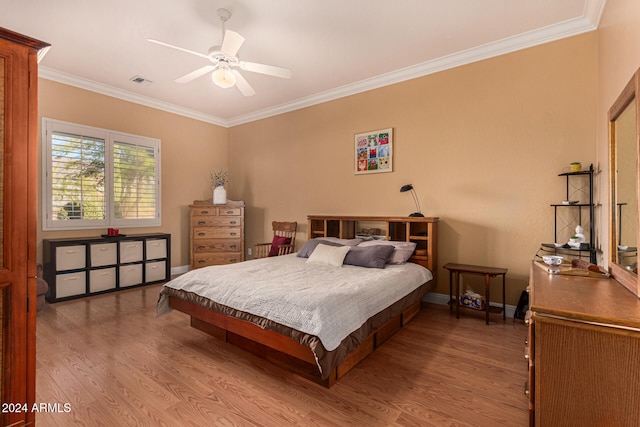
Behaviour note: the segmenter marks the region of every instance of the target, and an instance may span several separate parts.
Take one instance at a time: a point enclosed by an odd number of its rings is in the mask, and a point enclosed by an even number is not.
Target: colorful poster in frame
[[[354,139],[355,145],[355,163],[354,170],[356,175],[361,174],[393,172],[393,127],[386,129],[378,130],[357,134]]]

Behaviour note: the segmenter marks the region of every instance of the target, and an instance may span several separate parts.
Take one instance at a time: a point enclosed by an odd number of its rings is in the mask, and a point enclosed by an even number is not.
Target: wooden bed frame
[[[327,379],[321,379],[314,355],[310,348],[288,337],[275,332],[263,329],[253,323],[224,315],[201,306],[175,297],[169,297],[169,306],[191,316],[191,326],[252,353],[292,372],[327,387],[333,386],[347,373],[418,314],[421,309],[421,301],[416,302],[368,336],[362,344],[348,355],[342,364],[335,368]],[[437,225],[439,218],[411,217],[395,217],[317,216],[308,216],[308,238],[323,237],[354,238],[358,225],[382,224],[381,230],[386,228],[386,238],[390,240],[411,241],[416,242],[417,247],[410,261],[424,266],[432,272],[435,281],[437,262],[436,252],[437,244]]]

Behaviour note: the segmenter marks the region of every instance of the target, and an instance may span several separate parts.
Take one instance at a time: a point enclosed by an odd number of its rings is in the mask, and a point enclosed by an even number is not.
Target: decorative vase
[[[213,193],[213,204],[218,205],[223,205],[227,203],[226,189],[222,186],[218,186],[214,188]]]

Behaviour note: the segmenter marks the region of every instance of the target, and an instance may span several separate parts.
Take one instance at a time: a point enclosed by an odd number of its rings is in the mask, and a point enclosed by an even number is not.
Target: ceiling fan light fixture
[[[245,96],[254,96],[256,92],[237,69],[287,79],[292,77],[291,70],[275,66],[243,61],[239,61],[238,52],[245,41],[243,36],[233,31],[225,29],[225,22],[231,18],[231,12],[226,9],[218,9],[217,14],[222,24],[222,45],[211,46],[207,54],[197,52],[157,40],[148,37],[147,41],[209,60],[211,64],[199,68],[176,79],[174,81],[181,84],[190,82],[210,72],[212,81],[215,85],[221,88],[230,88],[234,86]]]
[[[230,69],[223,67],[216,69],[212,74],[212,79],[213,83],[222,88],[229,88],[234,86],[236,82],[236,76],[232,73]]]

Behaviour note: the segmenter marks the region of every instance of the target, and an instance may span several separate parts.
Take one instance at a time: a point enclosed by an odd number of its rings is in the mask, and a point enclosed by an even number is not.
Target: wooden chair
[[[273,221],[272,226],[274,234],[272,242],[255,244],[255,258],[262,258],[270,256],[278,256],[293,253],[295,248],[295,239],[297,226],[297,222],[283,222]]]

